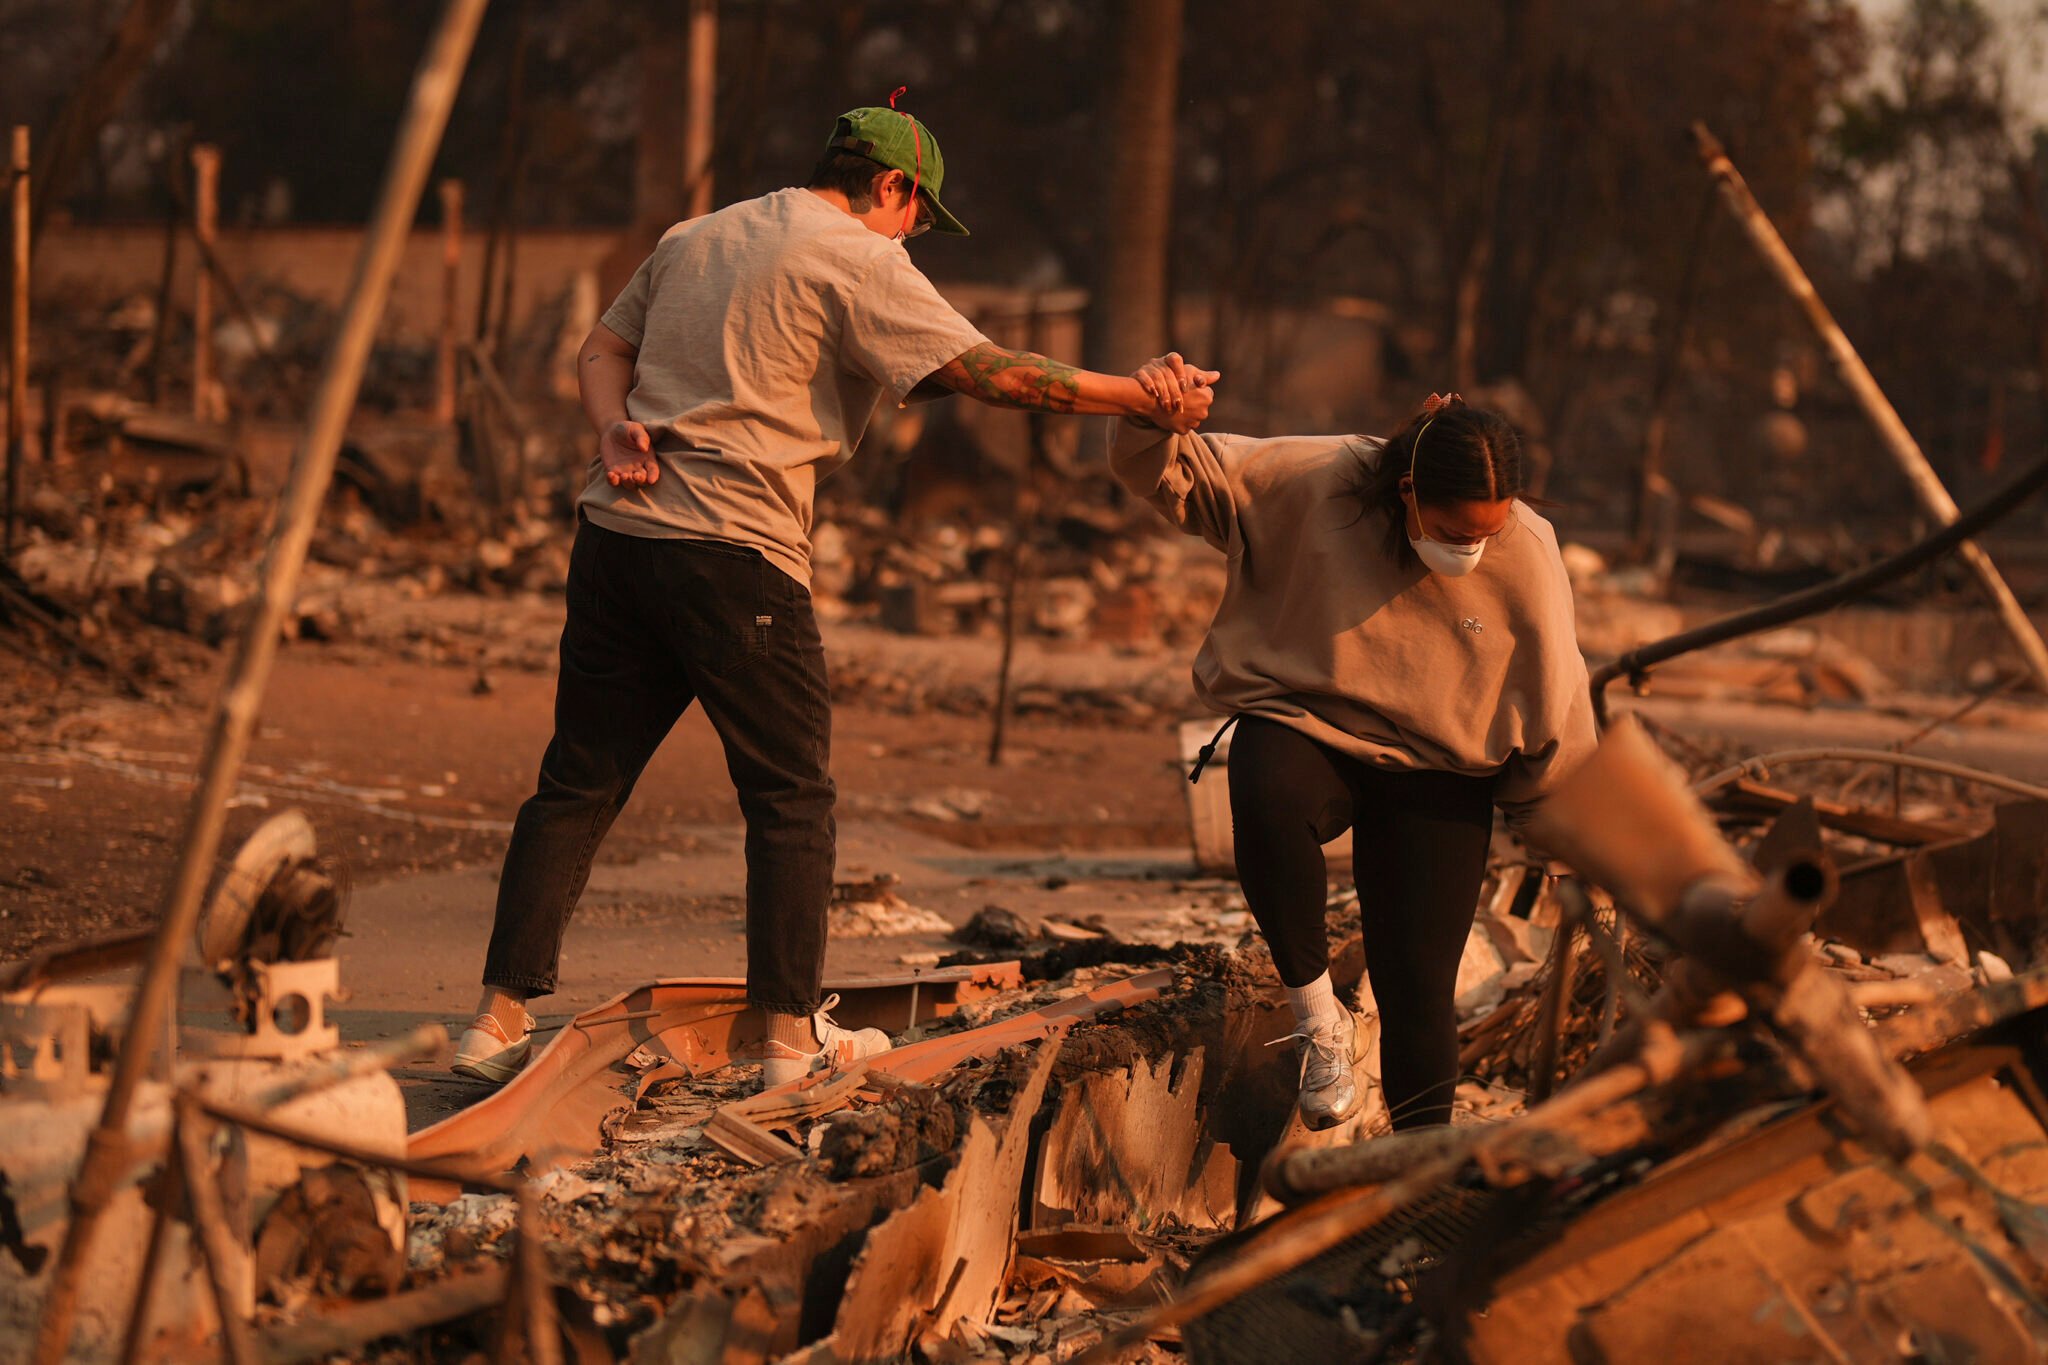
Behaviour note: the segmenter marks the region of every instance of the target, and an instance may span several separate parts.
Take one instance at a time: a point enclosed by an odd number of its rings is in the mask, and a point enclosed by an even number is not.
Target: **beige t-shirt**
[[[1577,648],[1571,590],[1551,525],[1528,505],[1514,504],[1515,527],[1489,544],[1475,571],[1453,579],[1398,562],[1385,551],[1386,522],[1361,504],[1359,489],[1380,457],[1382,441],[1357,436],[1295,436],[1264,439],[1204,433],[1179,436],[1118,421],[1111,426],[1111,464],[1121,482],[1183,531],[1202,537],[1228,557],[1227,590],[1193,668],[1198,697],[1218,714],[1253,714],[1287,725],[1332,748],[1385,767],[1497,776],[1493,797],[1517,825],[1596,744],[1585,661]]]
[[[709,539],[755,547],[773,564],[808,586],[815,484],[847,461],[885,393],[900,403],[924,378],[985,339],[916,269],[903,245],[870,231],[847,213],[805,189],[785,189],[671,227],[601,321],[638,350],[627,414],[648,428],[662,470],[653,485],[615,489],[594,457],[579,504],[592,523],[642,537]]]

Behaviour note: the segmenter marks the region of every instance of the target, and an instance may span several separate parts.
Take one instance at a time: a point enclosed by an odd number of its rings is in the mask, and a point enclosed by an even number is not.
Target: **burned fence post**
[[[1838,373],[1865,412],[1887,450],[1907,478],[1921,507],[1943,526],[1956,522],[1959,514],[1956,503],[1780,235],[1717,140],[1703,123],[1694,123],[1692,132],[1702,161],[1755,248],[1794,302],[1798,304],[1828,351]],[[1984,549],[1966,540],[1958,550],[1989,596],[2003,624],[2040,687],[2048,691],[2048,647]]]
[[[255,603],[215,707],[174,875],[165,895],[159,926],[101,1116],[72,1189],[72,1216],[52,1274],[40,1321],[35,1360],[56,1365],[67,1351],[83,1275],[121,1156],[138,1083],[148,1072],[158,1041],[155,1023],[169,1007],[182,953],[188,943],[219,846],[229,797],[251,737],[288,609],[293,598],[395,272],[488,0],[449,0],[420,64],[380,196],[360,252],[338,332],[329,352],[285,493]]]
[[[0,560],[12,560],[16,530],[20,472],[25,456],[26,411],[29,357],[30,190],[30,129],[25,125],[16,125],[12,131],[10,166],[11,232],[9,332],[9,388],[7,398],[4,543],[0,543]]]
[[[213,397],[218,382],[213,344],[213,280],[207,270],[195,272],[193,313],[194,347],[192,415],[203,422],[221,416]],[[217,239],[219,149],[209,143],[192,147],[191,158],[195,173],[192,229],[199,251],[203,257],[212,253]]]
[[[442,313],[437,350],[434,420],[443,425],[454,423],[457,412],[458,366],[459,361],[457,312],[462,244],[464,185],[459,179],[448,178],[440,181],[439,192],[442,215]]]

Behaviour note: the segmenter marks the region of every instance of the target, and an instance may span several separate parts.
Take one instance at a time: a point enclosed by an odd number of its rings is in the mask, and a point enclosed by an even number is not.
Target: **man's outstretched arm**
[[[1164,403],[1135,378],[1086,371],[1033,352],[1009,350],[983,341],[942,366],[925,382],[998,406],[1056,413],[1135,416],[1184,430],[1207,415],[1207,389],[1192,389],[1168,397]]]

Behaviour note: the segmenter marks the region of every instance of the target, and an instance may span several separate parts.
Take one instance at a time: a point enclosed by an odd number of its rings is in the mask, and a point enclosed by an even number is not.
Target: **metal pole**
[[[438,423],[452,424],[456,418],[458,345],[456,312],[460,274],[464,188],[460,180],[450,178],[440,181],[439,192],[442,210],[443,246],[443,308],[438,350],[434,416]]]
[[[29,359],[30,192],[30,129],[25,125],[16,125],[12,131],[10,166],[12,211],[9,332],[9,384],[7,407],[4,532],[0,532],[0,560],[12,561],[15,546],[20,469],[25,460],[26,409]]]
[[[1887,450],[1904,473],[1923,509],[1944,526],[1958,519],[1957,505],[1787,246],[1718,142],[1703,123],[1694,123],[1692,131],[1703,163],[1759,254],[1804,313],[1828,351],[1839,376],[1859,402]],[[2040,687],[2048,691],[2048,648],[1994,564],[1980,546],[1966,540],[1958,550],[1992,600],[1997,613]]]
[[[41,1365],[59,1365],[69,1344],[82,1273],[118,1168],[137,1084],[148,1070],[159,1036],[153,1024],[169,1008],[177,973],[220,842],[225,810],[257,717],[286,613],[295,597],[299,577],[390,287],[488,0],[448,0],[438,29],[420,63],[377,207],[359,255],[343,316],[319,383],[262,574],[262,587],[217,702],[175,874],[166,894],[157,938],[140,987],[99,1125],[92,1136],[72,1192],[73,1217],[53,1271],[34,1356]]]
[[[689,11],[688,48],[687,111],[684,135],[684,183],[689,188],[684,215],[690,219],[710,213],[712,202],[712,150],[716,88],[717,0],[691,0]]]
[[[194,418],[207,421],[217,415],[212,396],[216,381],[213,342],[213,282],[207,270],[196,271],[193,312],[194,354],[192,410]],[[195,175],[193,231],[202,258],[211,252],[216,240],[220,154],[218,147],[202,143],[192,148],[191,157]]]

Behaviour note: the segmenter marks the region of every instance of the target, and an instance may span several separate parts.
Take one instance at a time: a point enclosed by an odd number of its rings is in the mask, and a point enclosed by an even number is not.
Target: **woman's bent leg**
[[[1352,805],[1339,757],[1298,732],[1273,721],[1248,716],[1238,724],[1227,761],[1238,877],[1248,906],[1265,937],[1283,983],[1293,989],[1305,986],[1327,972],[1328,956],[1324,917],[1328,886],[1322,844],[1351,821]]]

